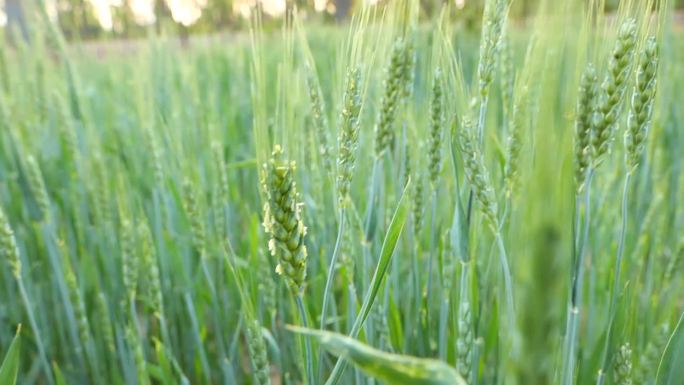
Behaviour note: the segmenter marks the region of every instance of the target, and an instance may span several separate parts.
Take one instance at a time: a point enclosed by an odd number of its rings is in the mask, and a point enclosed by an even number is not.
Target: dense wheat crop
[[[398,0],[359,9],[347,25],[327,26],[311,23],[292,7],[282,20],[264,20],[254,12],[249,31],[180,48],[171,37],[154,35],[122,51],[105,47],[103,56],[65,41],[43,11],[33,10],[29,40],[0,44],[0,359],[0,384],[365,384],[531,384],[684,385],[684,277],[684,166],[684,41],[668,1],[623,1],[616,13],[603,14],[600,1],[542,1],[535,16],[523,21],[509,18],[507,0],[486,0],[480,32],[449,21],[458,9],[449,3],[432,20],[419,13],[418,1]]]

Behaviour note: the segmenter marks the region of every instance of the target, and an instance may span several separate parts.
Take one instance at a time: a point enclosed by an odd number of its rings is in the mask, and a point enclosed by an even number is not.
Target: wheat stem
[[[607,365],[610,347],[612,343],[613,333],[613,327],[616,314],[617,299],[619,295],[620,285],[620,280],[626,233],[628,214],[628,206],[627,208],[629,188],[631,179],[631,171],[628,171],[625,176],[622,199],[621,210],[621,225],[616,260],[615,270],[613,280],[613,288],[609,308],[609,314],[606,337],[597,382],[598,385],[603,385]]]
[[[566,332],[565,352],[563,354],[564,359],[561,380],[562,385],[572,385],[574,376],[575,354],[575,344],[577,337],[578,322],[580,317],[584,269],[584,261],[586,249],[588,242],[590,218],[590,198],[591,182],[593,177],[594,169],[590,168],[586,174],[586,178],[584,194],[584,221],[578,255],[574,266],[572,287],[570,296],[569,319]]]
[[[429,245],[428,268],[428,273],[426,293],[426,324],[429,325],[429,318],[431,301],[431,297],[433,274],[434,254],[435,244],[434,246],[435,230],[435,221],[437,206],[437,191],[435,188],[431,197],[431,217],[430,232]],[[440,341],[440,345],[442,344]]]
[[[307,383],[311,385],[315,384],[314,380],[313,357],[310,339],[304,337],[305,349],[305,356],[307,375]],[[295,296],[298,310],[300,314],[302,325],[304,328],[308,328],[308,322],[307,315],[303,300],[303,295],[301,292]]]
[[[439,338],[438,355],[440,360],[445,361],[447,360],[447,353],[446,349],[447,345],[447,323],[449,314],[449,310],[450,302],[449,295],[450,293],[445,291],[443,297],[440,308],[439,329]]]
[[[193,336],[197,345],[197,349],[199,353],[200,368],[203,373],[204,381],[207,383],[212,383],[211,377],[211,373],[206,351],[202,342],[202,340],[199,321],[197,317],[198,313],[195,309],[194,303],[190,293],[187,291],[183,297],[187,309]]]
[[[340,207],[339,218],[340,218],[337,237],[335,244],[328,271],[328,274],[323,294],[323,301],[321,313],[321,319],[320,328],[323,330],[326,326],[327,310],[330,299],[330,295],[332,284],[334,280],[335,267],[336,265],[344,232],[345,222],[345,210]],[[323,375],[323,351],[321,347],[319,351],[319,371],[318,376],[319,382]]]
[[[36,343],[38,348],[40,360],[44,370],[46,379],[49,385],[54,385],[52,371],[48,362],[46,351],[43,341],[44,341],[40,333],[31,304],[30,300],[22,280],[23,279],[19,278],[17,280],[21,297],[27,310],[27,313],[31,327],[35,336]]]
[[[495,237],[499,252],[500,263],[501,263],[503,272],[506,295],[507,306],[510,324],[513,325],[515,321],[515,315],[512,283],[511,272],[509,267],[507,255],[504,244],[503,239],[499,231],[495,231]]]

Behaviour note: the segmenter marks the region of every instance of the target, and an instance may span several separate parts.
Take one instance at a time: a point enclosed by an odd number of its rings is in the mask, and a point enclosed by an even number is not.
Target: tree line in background
[[[206,4],[199,19],[191,25],[185,26],[175,20],[168,5],[168,0],[154,0],[154,11],[156,20],[151,26],[138,23],[131,6],[134,0],[121,0],[122,6],[111,6],[113,25],[110,30],[104,29],[97,18],[96,11],[90,0],[56,0],[57,20],[65,36],[69,39],[94,39],[108,37],[135,37],[144,36],[150,28],[168,31],[176,31],[183,35],[198,33],[208,33],[226,30],[234,30],[244,28],[246,24],[245,18],[234,10],[234,3],[240,0],[206,0]],[[285,0],[321,21],[330,23],[343,21],[365,0],[328,0],[326,10],[321,12],[314,12],[314,0]],[[419,0],[423,16],[430,17],[440,9],[443,2],[454,1],[462,5],[453,12],[452,17],[470,27],[477,28],[485,0]],[[27,0],[4,0],[8,28],[11,32],[9,37],[19,31],[26,37],[27,14],[31,7]],[[520,18],[528,16],[536,7],[539,0],[515,0],[512,5],[511,16]],[[621,0],[606,0],[606,8],[616,9]],[[684,0],[673,0],[677,7],[684,7]],[[378,0],[380,5],[392,0]],[[45,0],[31,0],[36,2]]]

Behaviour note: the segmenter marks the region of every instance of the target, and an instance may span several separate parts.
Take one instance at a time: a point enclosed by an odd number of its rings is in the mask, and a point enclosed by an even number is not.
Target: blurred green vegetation
[[[385,84],[388,57],[397,31],[390,18],[349,39],[348,26],[306,24],[302,36],[275,30],[282,20],[270,20],[271,33],[255,35],[254,47],[245,38],[179,48],[174,38],[150,33],[150,39],[99,56],[77,45],[61,46],[45,23],[34,23],[30,42],[0,43],[0,205],[15,235],[30,305],[24,301],[4,248],[0,260],[0,355],[9,348],[19,322],[23,327],[19,385],[48,384],[61,373],[67,384],[214,384],[257,384],[250,345],[253,321],[263,338],[273,384],[303,384],[302,342],[284,327],[300,323],[291,295],[276,272],[264,229],[260,170],[275,142],[283,145],[287,157],[297,163],[295,178],[307,231],[306,313],[317,328],[329,260],[336,239],[335,188],[320,147],[323,133],[335,144],[346,71],[353,64],[361,66],[364,88],[357,159],[351,190],[353,207],[332,289],[329,329],[346,334],[365,294],[393,212],[408,176],[424,191],[411,190],[411,214],[399,241],[377,302],[359,339],[384,351],[436,358],[443,346],[444,361],[454,367],[463,326],[458,317],[462,297],[471,298],[475,375],[480,384],[524,385],[557,383],[566,319],[573,254],[574,175],[573,146],[576,95],[579,74],[586,61],[593,60],[602,75],[606,71],[614,30],[579,39],[577,20],[561,12],[537,20],[540,24],[511,33],[511,64],[518,79],[515,89],[529,89],[529,118],[523,123],[518,192],[509,197],[503,194],[508,138],[502,79],[497,64],[483,140],[484,156],[500,206],[511,205],[502,232],[514,279],[518,327],[508,330],[500,311],[503,296],[498,257],[493,251],[493,237],[479,214],[475,213],[466,253],[472,259],[471,280],[460,280],[465,267],[451,237],[458,199],[466,201],[469,192],[455,134],[472,107],[470,89],[476,87],[480,36],[474,29],[482,16],[473,10],[472,23],[450,23],[443,36],[435,26],[425,22],[411,32],[417,59],[412,93],[402,105],[392,128],[397,138],[378,177],[382,198],[370,201],[366,190],[375,182],[373,136]],[[632,344],[634,377],[646,385],[681,385],[683,334],[676,335],[662,370],[670,377],[654,382],[664,345],[682,311],[684,240],[684,162],[680,152],[684,145],[684,38],[664,25],[662,34],[660,76],[654,119],[643,161],[634,177],[615,342]],[[620,184],[624,175],[623,115],[612,153],[595,177],[590,243],[575,383],[594,384],[604,340],[620,217]],[[446,121],[442,146],[444,166],[438,181],[434,222],[430,222],[429,194],[427,149],[432,75],[438,63],[445,70]],[[317,132],[305,80],[312,71],[320,83],[330,132]],[[129,266],[136,255],[158,262],[164,316],[155,302],[152,265]],[[432,306],[426,300],[428,249],[434,245],[436,259]],[[373,239],[368,240],[361,217],[368,208],[378,207]],[[371,384],[375,383],[349,368],[342,383]],[[324,354],[322,371],[328,374],[335,361]],[[41,366],[40,345],[44,344],[49,368]],[[197,233],[204,231],[204,249],[197,247]],[[509,338],[515,349],[504,351]]]
[[[122,6],[110,6],[113,22],[113,29],[107,32],[101,27],[95,13],[95,9],[89,0],[56,0],[59,24],[66,37],[70,39],[90,39],[110,37],[138,37],[147,35],[150,29],[183,35],[240,29],[246,27],[246,20],[234,12],[234,0],[207,0],[201,16],[196,22],[189,26],[183,26],[174,20],[168,5],[168,0],[154,0],[154,6],[156,21],[152,27],[147,27],[137,24],[129,2],[123,1]],[[329,4],[334,6],[327,8],[335,11],[314,12],[313,1],[300,0],[295,2],[300,10],[307,13],[308,17],[323,23],[339,22],[348,18],[349,13],[360,6],[360,0],[328,0]],[[452,14],[452,21],[463,22],[476,29],[480,23],[484,0],[466,0],[462,9],[455,10]],[[536,10],[540,0],[515,0],[512,5],[511,14],[512,19],[529,18]],[[31,3],[40,0],[5,0],[13,10],[9,16],[9,24],[17,26],[21,21],[23,8],[31,8]],[[444,0],[420,0],[421,18],[428,19],[436,16]],[[613,11],[617,9],[620,0],[606,0],[606,11]],[[674,0],[675,7],[684,7],[684,0]],[[573,0],[578,6],[590,0]],[[386,4],[389,0],[380,0],[380,5]]]

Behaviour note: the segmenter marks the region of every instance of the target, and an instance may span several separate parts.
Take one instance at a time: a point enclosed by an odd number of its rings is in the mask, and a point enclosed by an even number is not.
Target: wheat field
[[[684,41],[670,1],[623,0],[616,12],[603,13],[603,1],[542,1],[532,17],[522,20],[509,17],[509,0],[486,0],[478,30],[451,21],[458,8],[449,2],[431,19],[420,13],[417,0],[398,0],[360,7],[348,23],[331,26],[312,22],[292,5],[281,20],[253,13],[246,32],[179,47],[173,36],[152,33],[132,49],[99,55],[67,41],[38,4],[31,9],[29,38],[0,46],[0,385],[135,384],[221,384],[626,385],[680,385],[684,383],[684,209],[683,147],[684,141]]]

